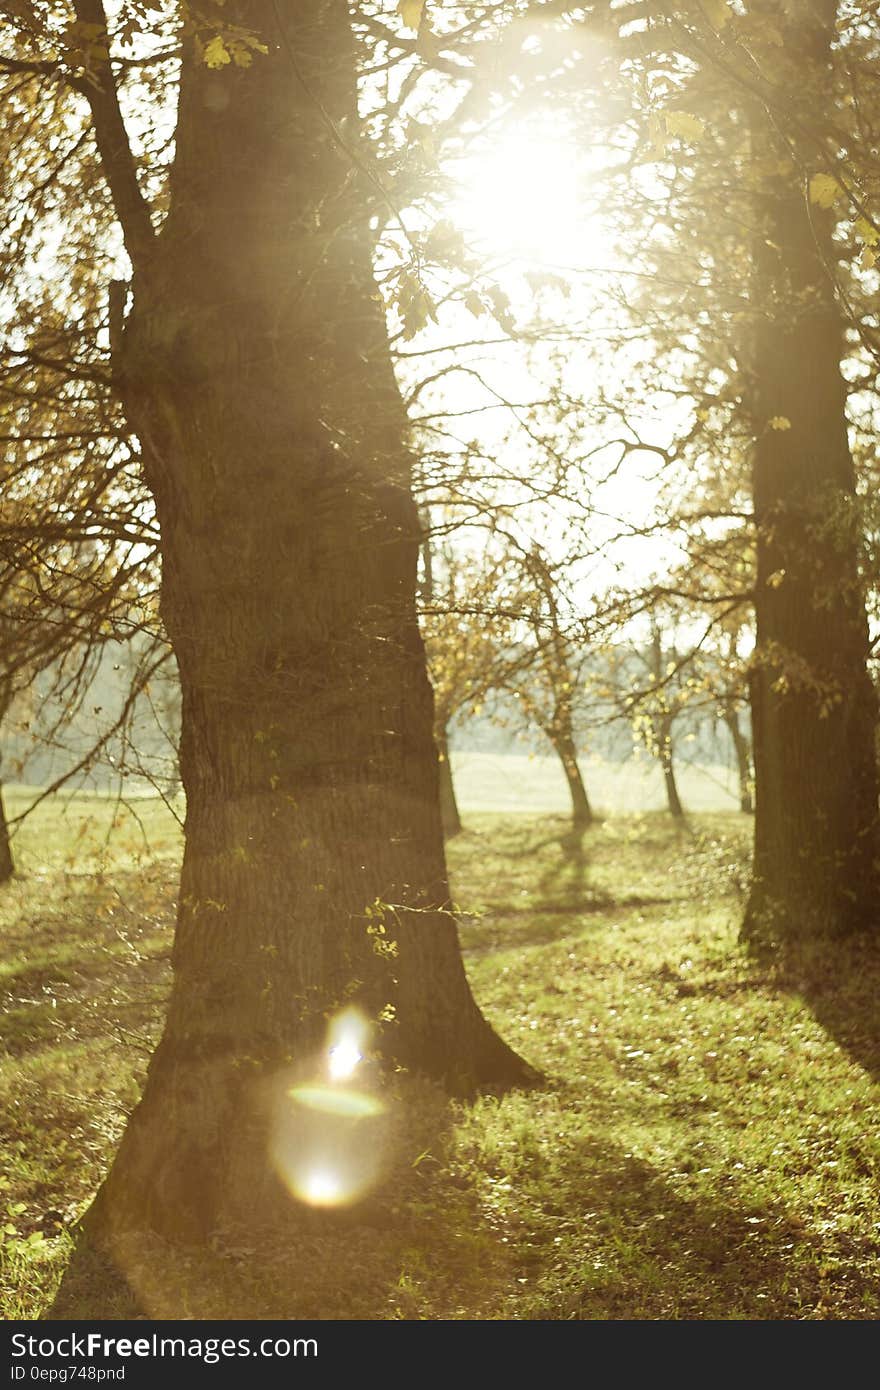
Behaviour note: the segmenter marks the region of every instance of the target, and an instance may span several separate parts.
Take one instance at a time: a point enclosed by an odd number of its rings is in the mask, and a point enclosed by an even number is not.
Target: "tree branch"
[[[121,112],[115,80],[108,57],[92,59],[92,73],[74,84],[89,102],[98,151],[132,266],[136,270],[149,259],[155,242],[149,208],[138,183],[133,155]],[[106,33],[107,21],[102,0],[75,0],[76,21],[81,25],[100,26],[101,33]]]

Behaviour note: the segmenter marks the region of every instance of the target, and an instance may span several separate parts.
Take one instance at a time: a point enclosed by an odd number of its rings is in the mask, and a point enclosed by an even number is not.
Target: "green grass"
[[[144,1311],[152,1316],[569,1319],[875,1319],[880,1313],[878,957],[860,945],[759,966],[736,946],[750,826],[736,813],[701,814],[684,828],[652,813],[612,818],[575,839],[562,818],[475,814],[449,849],[467,964],[477,997],[503,1035],[547,1074],[541,1089],[451,1105],[434,1088],[404,1079],[390,1088],[394,1131],[389,1175],[361,1205],[331,1214],[291,1208],[291,1231],[222,1233],[201,1255],[138,1241],[117,1253]],[[5,1317],[38,1317],[48,1308],[71,1251],[70,1230],[104,1172],[138,1091],[167,997],[179,833],[162,804],[143,802],[106,837],[117,809],[97,797],[48,802],[23,828],[17,845],[23,873],[0,894],[0,1099],[2,1158],[0,1277]],[[98,1272],[68,1296],[68,1317],[106,1313],[108,1289]]]

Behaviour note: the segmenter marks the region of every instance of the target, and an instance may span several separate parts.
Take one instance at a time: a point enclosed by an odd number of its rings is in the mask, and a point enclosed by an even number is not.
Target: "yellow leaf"
[[[414,32],[419,32],[424,6],[424,0],[399,0],[397,11],[406,27]]]
[[[859,260],[862,269],[869,270],[873,268],[877,261],[877,254],[872,248],[865,246],[862,250]]]
[[[229,64],[231,60],[231,56],[221,35],[216,35],[205,47],[203,56],[205,64],[210,68],[217,69]]]
[[[810,179],[809,190],[810,202],[821,208],[830,209],[838,198],[843,192],[839,183],[834,177],[826,173],[817,173]]]
[[[777,431],[786,431],[792,428],[791,422],[787,417],[779,415],[770,418],[768,425],[770,429]]]
[[[679,111],[665,113],[665,120],[666,128],[670,135],[686,140],[699,140],[705,132],[705,125],[699,118],[688,113]]]
[[[855,229],[866,247],[871,247],[877,245],[880,240],[880,232],[866,217],[859,217],[855,224]]]
[[[463,302],[465,306],[474,317],[481,317],[486,311],[482,299],[476,290],[471,290],[466,295]]]
[[[401,274],[395,301],[403,326],[403,336],[408,339],[412,337],[426,325],[429,319],[437,322],[436,307],[429,293],[418,276],[407,270]]]

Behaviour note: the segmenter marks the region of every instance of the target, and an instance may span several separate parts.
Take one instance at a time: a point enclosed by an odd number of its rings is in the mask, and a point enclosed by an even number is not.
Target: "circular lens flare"
[[[369,1087],[369,1072],[354,1079],[368,1049],[370,1022],[358,1009],[348,1008],[330,1020],[325,1048],[317,1056],[311,1073],[303,1073],[279,1092],[271,1149],[274,1166],[291,1194],[298,1200],[317,1208],[341,1207],[354,1203],[376,1184],[384,1170],[387,1136],[386,1104]]]
[[[316,1168],[303,1174],[300,1190],[304,1200],[315,1206],[336,1206],[345,1200],[345,1187],[335,1172],[325,1168]]]

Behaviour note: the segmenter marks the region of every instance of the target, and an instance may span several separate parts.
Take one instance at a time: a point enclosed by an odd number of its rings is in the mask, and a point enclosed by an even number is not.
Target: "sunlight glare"
[[[328,1169],[316,1168],[304,1174],[301,1184],[301,1196],[312,1206],[336,1206],[345,1198],[344,1184],[340,1183],[338,1176]]]
[[[351,1008],[336,1016],[330,1025],[328,1044],[328,1072],[331,1080],[337,1081],[350,1079],[363,1058],[363,1051],[368,1037],[369,1025],[365,1017],[356,1009]]]
[[[599,250],[602,230],[593,224],[582,200],[579,173],[586,163],[575,142],[551,128],[522,126],[510,131],[484,151],[461,161],[458,170],[458,192],[454,196],[453,215],[463,230],[487,252],[552,264],[573,265]]]
[[[345,1039],[330,1049],[328,1055],[328,1069],[330,1076],[333,1080],[346,1079],[352,1075],[363,1055],[359,1050],[354,1042],[349,1039]]]

